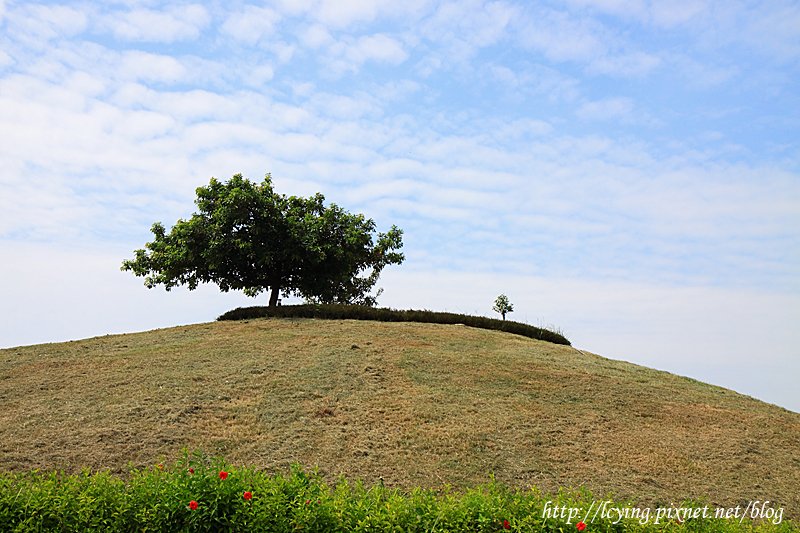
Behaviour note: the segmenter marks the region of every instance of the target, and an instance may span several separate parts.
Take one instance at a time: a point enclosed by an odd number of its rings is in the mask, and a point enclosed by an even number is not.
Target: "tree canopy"
[[[493,310],[501,314],[504,321],[507,313],[513,312],[513,305],[505,294],[500,294],[496,299],[494,303]]]
[[[150,227],[155,239],[134,252],[134,259],[123,261],[121,269],[143,277],[148,289],[163,284],[167,290],[184,284],[191,290],[206,282],[216,283],[222,291],[241,290],[251,297],[270,290],[269,306],[276,305],[281,294],[298,296],[321,303],[346,303],[374,305],[380,292],[371,293],[385,265],[402,263],[404,255],[396,251],[402,247],[402,230],[393,225],[387,233],[376,233],[375,222],[361,214],[351,214],[335,204],[324,206],[324,196],[319,193],[307,198],[279,194],[274,191],[270,174],[260,183],[255,183],[237,174],[225,183],[211,177],[209,185],[195,189],[197,211],[187,220],[179,219],[168,233],[159,221]]]

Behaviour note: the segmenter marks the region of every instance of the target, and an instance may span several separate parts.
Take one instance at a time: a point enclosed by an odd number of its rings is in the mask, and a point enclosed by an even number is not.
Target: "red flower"
[[[194,468],[190,467],[188,470],[188,473],[191,475],[193,475],[195,471]]]
[[[163,470],[164,466],[163,464],[158,464],[157,467],[159,470]]]
[[[582,521],[578,523],[577,522],[576,527],[578,531],[583,531],[587,528],[586,524]]]
[[[191,500],[188,505],[190,510],[195,510],[198,508],[198,504],[195,500]]]
[[[509,529],[511,528],[510,524],[508,520],[504,520],[503,523],[503,528],[508,530]]]
[[[228,472],[224,471],[220,471],[219,473],[219,477],[221,480],[225,480],[228,476]]]
[[[246,500],[251,500],[252,498],[252,493],[249,491],[245,491],[243,494],[243,498]]]

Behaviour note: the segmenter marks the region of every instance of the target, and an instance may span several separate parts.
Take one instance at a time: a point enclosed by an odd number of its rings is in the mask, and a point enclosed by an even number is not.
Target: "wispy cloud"
[[[631,117],[634,110],[634,104],[632,100],[628,98],[611,98],[601,100],[586,102],[579,107],[576,111],[576,115],[582,119],[593,120],[627,119]]]
[[[279,13],[267,7],[260,7],[248,5],[229,15],[222,25],[220,31],[224,37],[247,44],[253,45],[264,39],[272,38],[277,24],[281,17]]]
[[[370,2],[364,2],[357,0],[321,0],[310,8],[309,14],[316,19],[327,26],[340,30],[359,24],[371,23],[377,19],[396,18],[405,19],[409,18],[414,19],[429,9],[431,2],[427,0],[411,0],[404,2],[397,2],[390,0],[377,0]]]
[[[439,51],[431,57],[438,63],[437,68],[463,63],[472,58],[480,49],[494,45],[508,38],[506,30],[518,11],[514,5],[502,1],[486,2],[473,0],[466,2],[445,2],[439,5],[434,12],[420,23],[419,31],[425,42],[433,43]]]
[[[800,6],[795,2],[779,2],[771,9],[765,9],[756,5],[750,6],[739,16],[746,20],[744,31],[741,35],[731,35],[732,39],[741,38],[746,45],[762,52],[764,56],[782,62],[796,62],[800,56],[800,41],[797,37],[800,33]]]
[[[199,4],[190,4],[170,7],[160,10],[156,9],[136,8],[125,11],[114,11],[98,17],[96,22],[98,29],[111,32],[116,38],[127,41],[144,42],[169,43],[197,38],[210,21],[210,17],[205,7]]]
[[[599,57],[593,60],[589,64],[588,69],[589,73],[605,74],[626,77],[630,77],[645,76],[661,65],[663,61],[661,57],[645,52],[639,51]]]
[[[358,38],[347,38],[342,40],[330,42],[327,51],[329,58],[326,65],[330,72],[340,75],[346,72],[357,73],[365,63],[371,62],[379,64],[397,65],[403,63],[408,57],[403,44],[395,38],[382,34],[375,34],[371,35],[365,35]]]
[[[575,61],[588,62],[607,53],[609,46],[615,38],[603,25],[587,17],[576,17],[567,12],[546,8],[532,8],[519,22],[520,41],[525,46],[541,53],[547,58],[554,61]]]
[[[46,46],[48,41],[58,38],[72,36],[80,33],[86,29],[88,22],[87,14],[76,8],[60,5],[24,4],[7,13],[5,5],[0,10],[5,16],[5,20],[0,19],[4,24],[11,37],[35,48]]]

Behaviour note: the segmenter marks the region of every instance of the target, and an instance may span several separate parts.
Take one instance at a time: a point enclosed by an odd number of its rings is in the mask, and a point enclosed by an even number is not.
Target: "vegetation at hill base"
[[[480,316],[422,310],[398,310],[365,306],[325,304],[306,304],[274,307],[257,306],[238,308],[225,313],[216,320],[240,320],[269,317],[274,318],[301,318],[370,320],[386,322],[410,322],[460,325],[492,330],[496,330],[563,345],[570,345],[569,340],[562,333],[518,322],[498,320]]]
[[[104,472],[72,474],[48,473],[0,474],[0,531],[175,531],[364,532],[401,531],[405,532],[598,531],[658,531],[735,532],[800,531],[796,524],[777,515],[761,520],[693,517],[704,503],[688,501],[662,510],[636,508],[634,503],[595,498],[587,491],[564,491],[548,496],[535,489],[512,489],[493,481],[463,491],[414,489],[403,491],[378,484],[371,486],[341,478],[329,485],[317,474],[293,465],[287,473],[271,475],[250,467],[234,467],[221,460],[186,454],[183,460],[171,465],[158,464],[129,472],[125,478]],[[591,513],[602,502],[605,506],[602,513]],[[552,509],[564,509],[557,516]]]

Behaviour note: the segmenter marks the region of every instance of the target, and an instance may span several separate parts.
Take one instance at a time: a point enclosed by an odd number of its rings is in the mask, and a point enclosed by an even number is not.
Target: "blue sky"
[[[119,263],[147,241],[153,221],[170,223],[193,212],[194,189],[213,176],[224,179],[239,171],[256,181],[269,171],[279,192],[305,195],[320,191],[331,201],[374,218],[381,230],[395,223],[405,230],[406,263],[384,272],[380,305],[451,310],[490,315],[493,297],[506,292],[516,308],[509,318],[559,327],[582,349],[700,379],[800,411],[800,267],[800,5],[791,1],[631,0],[567,0],[560,2],[277,0],[273,2],[0,2],[0,347],[54,341],[210,320],[233,306],[265,303],[206,287],[194,292],[144,289],[140,279],[119,271]]]

